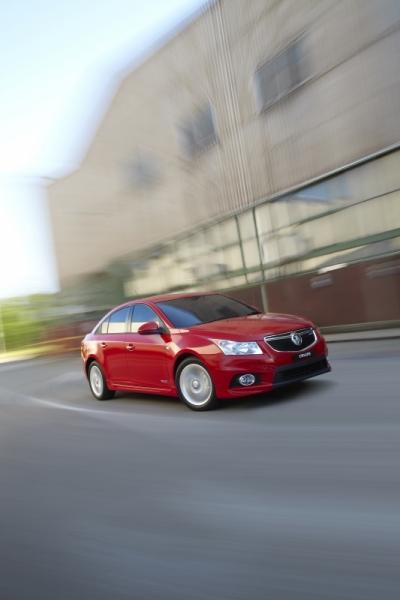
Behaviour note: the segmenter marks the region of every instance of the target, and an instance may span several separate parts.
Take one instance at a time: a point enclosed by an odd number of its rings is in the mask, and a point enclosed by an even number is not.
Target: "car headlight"
[[[258,354],[262,354],[262,351],[260,347],[257,342],[239,342],[227,340],[215,340],[215,342],[225,355],[238,355],[242,356]]]

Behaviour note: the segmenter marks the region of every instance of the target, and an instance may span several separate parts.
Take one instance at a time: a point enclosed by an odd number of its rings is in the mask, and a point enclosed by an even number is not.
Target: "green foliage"
[[[32,345],[40,341],[42,330],[42,324],[36,316],[34,309],[28,303],[16,302],[8,302],[0,305],[0,340],[2,337],[3,346],[2,350],[8,351]]]

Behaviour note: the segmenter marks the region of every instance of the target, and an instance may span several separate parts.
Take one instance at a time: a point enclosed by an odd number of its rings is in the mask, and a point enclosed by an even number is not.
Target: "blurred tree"
[[[31,345],[39,341],[42,333],[42,323],[37,318],[35,312],[30,304],[28,300],[20,301],[8,301],[1,306],[3,349],[8,351]]]

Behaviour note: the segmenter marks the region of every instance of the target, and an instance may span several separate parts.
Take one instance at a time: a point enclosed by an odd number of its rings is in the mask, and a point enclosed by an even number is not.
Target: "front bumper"
[[[311,350],[311,356],[306,358],[299,358],[299,353],[269,351],[260,355],[244,357],[214,355],[214,364],[208,364],[212,376],[218,398],[228,398],[244,396],[267,392],[279,387],[329,372],[331,368],[327,359],[327,345],[321,336]],[[255,384],[248,386],[242,386],[238,384],[238,376],[252,373],[255,377]]]
[[[295,364],[279,367],[276,369],[272,387],[278,387],[303,380],[312,377],[331,371],[331,367],[326,357],[318,357],[312,360],[299,364]]]

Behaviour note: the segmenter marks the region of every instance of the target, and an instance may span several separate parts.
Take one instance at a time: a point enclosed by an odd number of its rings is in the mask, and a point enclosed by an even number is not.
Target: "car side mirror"
[[[159,334],[165,333],[165,328],[160,326],[156,321],[150,321],[142,324],[138,329],[138,333],[142,335]]]

